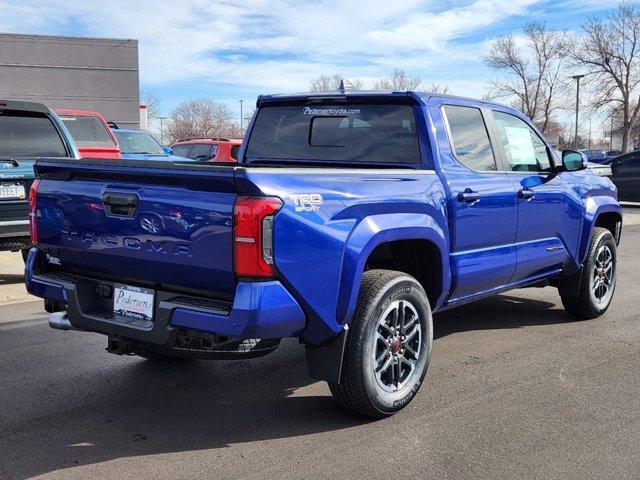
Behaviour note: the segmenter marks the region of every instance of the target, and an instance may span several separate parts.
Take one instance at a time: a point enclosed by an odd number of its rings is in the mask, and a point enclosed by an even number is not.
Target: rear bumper
[[[0,238],[4,238],[21,237],[29,236],[29,220],[14,220],[12,221],[0,221]]]
[[[156,291],[154,318],[152,322],[124,319],[108,313],[108,304],[113,300],[97,297],[96,286],[110,283],[65,275],[39,274],[35,267],[38,263],[38,250],[33,247],[27,260],[25,278],[27,290],[33,295],[65,305],[71,325],[75,328],[107,334],[113,334],[156,345],[173,346],[178,329],[193,330],[240,339],[259,338],[263,339],[293,337],[300,336],[305,326],[306,320],[302,309],[279,281],[260,282],[238,282],[233,304],[205,300],[197,301],[176,293]]]

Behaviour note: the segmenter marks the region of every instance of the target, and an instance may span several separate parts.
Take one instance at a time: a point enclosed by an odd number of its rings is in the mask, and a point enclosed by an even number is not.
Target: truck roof
[[[287,94],[280,94],[262,95],[258,97],[256,106],[259,107],[264,103],[275,102],[282,102],[306,100],[308,99],[320,101],[326,99],[328,100],[334,97],[344,97],[344,100],[361,98],[378,99],[388,98],[389,99],[400,99],[404,98],[410,103],[426,105],[430,97],[448,98],[483,104],[489,106],[494,106],[516,111],[512,108],[506,105],[479,99],[448,94],[428,92],[401,91],[385,90],[334,90],[336,91],[316,92],[306,92]]]
[[[4,100],[0,99],[0,109],[6,109],[22,111],[29,111],[47,114],[51,113],[50,109],[41,103],[24,101],[16,100]]]

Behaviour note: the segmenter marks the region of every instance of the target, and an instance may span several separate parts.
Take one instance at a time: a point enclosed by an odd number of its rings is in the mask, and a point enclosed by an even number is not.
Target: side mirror
[[[163,147],[164,152],[168,155],[173,155],[173,149],[170,147]]]
[[[577,151],[571,150],[564,150],[562,153],[562,163],[564,171],[570,172],[583,170],[587,168],[588,160],[585,154]]]

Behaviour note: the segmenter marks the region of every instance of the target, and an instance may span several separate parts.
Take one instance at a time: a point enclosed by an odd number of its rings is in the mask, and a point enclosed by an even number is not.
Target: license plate
[[[2,183],[0,186],[0,199],[5,200],[24,200],[26,197],[26,193],[25,188],[23,184],[15,183]]]
[[[133,286],[121,284],[114,284],[114,313],[143,320],[149,321],[153,319],[154,301],[154,291],[149,289]]]

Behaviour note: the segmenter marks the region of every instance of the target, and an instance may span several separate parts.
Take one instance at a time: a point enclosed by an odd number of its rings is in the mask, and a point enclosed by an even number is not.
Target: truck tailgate
[[[45,254],[49,268],[100,279],[156,287],[195,290],[201,292],[229,294],[234,291],[232,232],[233,224],[233,207],[236,196],[233,166],[177,165],[167,162],[86,159],[80,160],[38,160],[36,171],[40,180],[37,199],[37,220],[39,247]]]

